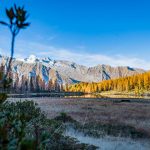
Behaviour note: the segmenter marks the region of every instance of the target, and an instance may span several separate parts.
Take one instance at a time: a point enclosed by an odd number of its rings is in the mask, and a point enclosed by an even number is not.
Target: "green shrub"
[[[79,149],[83,150],[94,149],[96,148],[94,147],[91,148],[89,145],[83,144],[79,144],[76,140],[69,137],[65,137],[63,134],[65,127],[63,122],[53,119],[54,120],[47,119],[46,115],[42,112],[41,111],[37,104],[32,101],[26,101],[20,102],[22,101],[14,102],[16,103],[6,101],[6,102],[1,105],[0,106],[0,149],[11,150],[27,150],[25,149],[32,150],[39,150],[37,149],[47,150],[51,149],[56,150],[64,150],[68,149],[69,150]],[[65,119],[67,115],[62,115]]]
[[[4,102],[7,98],[7,94],[3,93],[0,93],[0,104]]]
[[[65,113],[66,112],[61,112],[59,116],[55,117],[55,120],[60,121],[64,123],[69,122],[76,122],[73,118]]]

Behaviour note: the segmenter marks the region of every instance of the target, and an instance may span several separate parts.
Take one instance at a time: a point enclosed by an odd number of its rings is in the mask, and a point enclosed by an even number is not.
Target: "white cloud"
[[[68,49],[60,48],[58,48],[51,46],[38,43],[30,42],[19,41],[17,45],[16,52],[17,55],[20,56],[24,56],[26,57],[28,55],[33,54],[39,57],[49,57],[56,60],[66,60],[76,62],[76,63],[88,66],[94,66],[100,64],[107,64],[113,66],[128,66],[132,67],[141,68],[145,69],[150,70],[150,62],[146,61],[146,60],[134,57],[133,57],[118,55],[109,56],[111,55],[105,55],[93,53],[83,52],[79,52],[79,48],[77,51]]]
[[[47,40],[50,41],[56,38],[58,36],[54,35],[53,36],[49,36]]]
[[[8,51],[3,50],[5,49],[0,48],[0,55],[4,55],[5,56],[9,55]]]

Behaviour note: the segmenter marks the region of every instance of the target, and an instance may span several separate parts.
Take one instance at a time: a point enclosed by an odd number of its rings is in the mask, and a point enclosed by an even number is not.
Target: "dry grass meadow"
[[[65,112],[73,118],[83,124],[87,123],[100,124],[106,124],[127,125],[135,127],[137,130],[148,133],[150,136],[150,100],[146,99],[147,100],[141,99],[135,99],[128,101],[120,99],[103,99],[81,98],[60,98],[41,97],[37,98],[26,98],[31,100],[33,100],[38,103],[42,110],[46,113],[49,118],[53,118],[58,115],[62,112]],[[23,99],[16,99],[15,97],[14,101],[19,100],[25,100]]]

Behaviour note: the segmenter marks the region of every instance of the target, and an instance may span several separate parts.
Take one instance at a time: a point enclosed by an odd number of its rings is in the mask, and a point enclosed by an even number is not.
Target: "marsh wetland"
[[[71,120],[67,120],[64,125],[65,125],[66,129],[65,135],[75,138],[82,143],[87,143],[93,145],[97,147],[97,149],[108,150],[110,149],[123,150],[129,149],[146,150],[150,149],[150,106],[150,99],[143,99],[135,98],[131,99],[125,98],[100,98],[68,97],[35,97],[37,98],[31,97],[33,98],[8,98],[8,100],[13,101],[17,101],[32,100],[36,102],[40,107],[42,111],[44,111],[48,118],[52,119],[60,115],[61,113],[66,114],[71,117]]]

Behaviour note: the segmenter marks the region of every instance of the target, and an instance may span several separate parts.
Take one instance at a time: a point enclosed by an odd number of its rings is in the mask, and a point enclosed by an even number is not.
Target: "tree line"
[[[105,80],[101,82],[96,83],[92,82],[93,83],[83,82],[69,86],[68,91],[75,92],[79,92],[92,93],[96,92],[111,91],[115,91],[122,92],[126,91],[127,92],[134,91],[136,95],[137,94],[143,94],[145,92],[150,90],[150,72],[146,72],[146,73],[134,75],[133,76],[125,77],[114,79],[109,80]]]
[[[7,80],[2,84],[0,84],[0,87],[1,91],[9,91],[17,93],[32,92],[50,91],[57,92],[64,91],[65,86],[62,85],[64,84],[60,84],[57,79],[51,80],[53,79],[49,79],[49,80],[50,81],[46,82],[42,79],[40,75],[34,76],[29,76],[27,77],[23,75],[20,78],[18,73],[12,73],[11,69],[8,74]],[[6,70],[4,66],[2,64],[0,67],[0,80],[2,80],[6,73]]]

